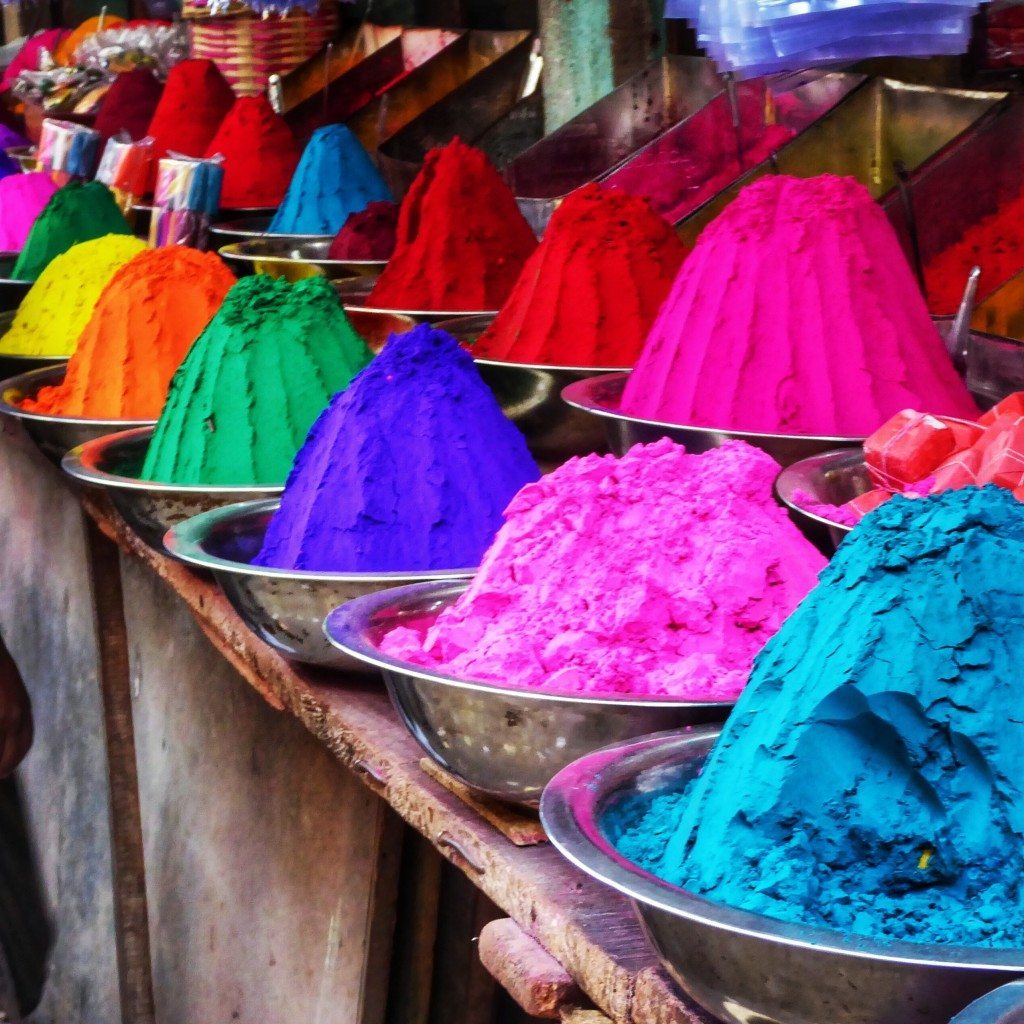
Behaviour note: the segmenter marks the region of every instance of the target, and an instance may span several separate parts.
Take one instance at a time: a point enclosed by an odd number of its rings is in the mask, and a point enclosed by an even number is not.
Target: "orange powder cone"
[[[42,389],[34,400],[24,402],[26,410],[49,414],[96,419],[157,420],[164,404],[171,378],[193,342],[210,320],[236,280],[217,255],[179,246],[142,251],[118,271],[103,292],[81,336],[62,385]]]

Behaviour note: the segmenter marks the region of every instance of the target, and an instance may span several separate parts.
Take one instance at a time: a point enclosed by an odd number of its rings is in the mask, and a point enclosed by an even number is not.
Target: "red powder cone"
[[[455,139],[447,146],[432,150],[401,206],[395,253],[370,295],[370,304],[384,308],[450,311],[481,311],[499,309],[508,297],[528,257],[538,245],[535,236],[519,210],[514,195],[484,153]]]
[[[105,96],[94,126],[104,140],[125,130],[135,142],[146,135],[164,90],[151,71],[140,68],[119,74]]]
[[[220,204],[225,208],[276,207],[282,200],[301,154],[301,149],[287,123],[276,113],[265,95],[238,98],[205,151],[208,158],[219,154],[224,157],[224,176]]]
[[[572,193],[555,212],[539,246],[528,260],[511,295],[492,325],[474,344],[474,355],[495,360],[566,366],[629,368],[636,362],[648,332],[685,256],[685,249],[668,223],[655,213],[646,199],[588,184]]]
[[[168,77],[163,94],[147,131],[155,140],[154,156],[158,160],[170,151],[193,157],[202,157],[234,102],[234,94],[214,63],[209,60],[192,59],[181,62],[172,69]]]

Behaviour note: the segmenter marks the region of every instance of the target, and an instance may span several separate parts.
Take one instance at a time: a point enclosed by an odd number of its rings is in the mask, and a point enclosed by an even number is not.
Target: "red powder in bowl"
[[[331,243],[328,255],[329,259],[363,261],[389,260],[395,250],[399,207],[396,203],[384,201],[369,203],[364,210],[351,214]]]
[[[94,126],[104,140],[125,130],[135,142],[146,135],[164,90],[151,71],[139,68],[119,74],[105,96]]]
[[[202,157],[234,102],[234,94],[214,63],[210,60],[190,59],[177,64],[170,72],[161,98],[148,129],[148,134],[155,138],[155,159],[166,156],[169,151],[192,157]]]
[[[552,365],[617,368],[632,366],[639,356],[647,334],[687,252],[668,223],[655,213],[647,200],[591,183],[576,190],[556,210],[538,248],[528,260],[511,295],[494,322],[474,345],[474,355],[495,360]]]
[[[276,113],[265,95],[241,97],[237,99],[206,150],[206,156],[224,155],[224,177],[221,195],[221,205],[226,208],[275,207],[281,202],[301,154],[301,149],[287,123]]]
[[[520,212],[513,193],[483,152],[455,139],[449,145],[431,151],[400,208],[395,252],[370,295],[369,304],[383,308],[447,311],[483,311],[499,309],[508,297],[528,257],[537,246],[536,238]]]

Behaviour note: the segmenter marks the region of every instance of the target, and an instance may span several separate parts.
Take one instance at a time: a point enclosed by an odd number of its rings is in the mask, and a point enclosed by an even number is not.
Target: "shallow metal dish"
[[[324,240],[295,243],[286,238],[280,239],[272,236],[230,244],[219,248],[218,253],[233,272],[240,277],[255,273],[262,273],[292,281],[311,276],[321,275],[335,279],[378,275],[386,265],[387,260],[373,261],[335,260],[327,257],[333,240]]]
[[[20,420],[29,436],[47,457],[59,464],[64,454],[76,446],[113,432],[131,428],[152,425],[156,420],[106,420],[37,413],[23,409],[20,404],[27,398],[35,398],[42,388],[62,384],[67,370],[66,364],[40,368],[8,379],[0,383],[0,414]]]
[[[392,315],[396,314],[410,318],[417,323],[437,323],[471,317],[484,317],[492,319],[497,315],[497,310],[483,311],[390,309],[368,305],[368,298],[377,281],[377,275],[346,279],[334,282],[347,312],[355,312],[373,316]]]
[[[65,455],[61,463],[63,470],[78,481],[104,491],[124,520],[143,541],[156,550],[163,551],[163,538],[171,527],[202,512],[240,501],[279,496],[284,487],[181,485],[165,484],[141,479],[139,475],[155,428],[143,427],[107,435],[80,445]]]
[[[563,401],[562,392],[570,383],[609,373],[616,368],[563,367],[538,364],[527,364],[475,358],[477,369],[494,394],[506,416],[521,430],[534,457],[544,467],[554,467],[575,456],[606,452],[608,448],[607,433],[600,419]],[[438,323],[437,327],[446,331],[470,347],[495,319],[490,315],[464,317]]]
[[[327,640],[323,627],[325,616],[340,604],[360,596],[403,585],[432,580],[469,580],[475,570],[365,573],[334,573],[267,568],[250,564],[261,548],[270,519],[280,506],[278,498],[238,503],[204,512],[172,527],[165,536],[164,546],[177,560],[211,571],[225,595],[250,630],[286,656],[297,661],[352,671],[368,671],[365,663],[345,656]]]
[[[787,508],[800,529],[812,540],[827,534],[833,551],[853,528],[804,509],[793,496],[800,492],[810,495],[818,503],[841,506],[861,494],[873,489],[874,485],[870,478],[861,448],[849,448],[821,453],[799,461],[784,468],[776,479],[774,487],[777,497]]]
[[[225,245],[265,238],[270,238],[295,244],[317,241],[330,241],[332,235],[269,233],[269,227],[274,214],[266,214],[223,221],[210,227],[210,248],[218,251]]]
[[[65,365],[69,359],[69,355],[45,356],[27,356],[5,352],[0,348],[0,377],[7,378],[23,374],[36,369],[58,365]],[[4,335],[9,331],[13,323],[16,311],[12,310],[0,312],[0,347]]]
[[[465,591],[466,582],[417,584],[356,599],[330,613],[324,627],[331,642],[349,656],[381,670],[394,706],[415,738],[435,762],[477,793],[519,804],[536,805],[544,786],[559,770],[579,756],[613,741],[634,737],[656,730],[725,719],[733,704],[685,702],[670,698],[613,696],[601,697],[569,695],[510,689],[452,677],[389,657],[378,649],[383,636],[399,625],[425,626]]]
[[[568,404],[604,420],[612,453],[622,455],[637,443],[649,443],[666,437],[685,446],[689,452],[696,454],[714,449],[731,439],[743,440],[765,451],[783,466],[822,451],[843,446],[859,446],[864,438],[828,437],[772,434],[700,427],[646,420],[626,415],[619,410],[622,393],[629,375],[627,371],[593,377],[570,385],[562,393],[562,398]]]
[[[1024,981],[1011,982],[996,989],[972,1003],[952,1020],[949,1024],[1024,1024]]]
[[[685,734],[647,737],[586,755],[557,775],[546,789],[541,804],[541,818],[549,837],[562,854],[585,872],[631,898],[657,952],[679,985],[709,1012],[731,1024],[945,1024],[973,1000],[1005,982],[1024,975],[1024,950],[995,950],[898,942],[879,942],[834,931],[791,924],[715,903],[664,882],[619,855],[602,826],[606,811],[618,801],[641,792],[650,796],[682,790],[700,771],[719,733],[706,727]]]

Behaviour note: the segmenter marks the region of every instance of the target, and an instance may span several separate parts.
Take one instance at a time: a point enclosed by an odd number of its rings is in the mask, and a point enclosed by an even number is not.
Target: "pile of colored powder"
[[[56,192],[58,187],[47,172],[31,172],[23,174],[3,177],[0,181],[0,252],[21,252],[36,219]]]
[[[180,484],[279,486],[284,483],[294,459],[309,430],[334,393],[344,388],[370,359],[369,349],[348,323],[334,287],[322,276],[294,283],[255,274],[236,283],[175,374],[143,466],[143,479]]]
[[[209,145],[206,154],[209,158],[219,154],[224,157],[224,176],[221,194],[221,206],[225,208],[276,207],[284,196],[300,156],[300,148],[288,124],[276,113],[264,94],[237,98]]]
[[[54,60],[58,65],[69,66],[73,64],[75,55],[79,47],[88,39],[102,29],[106,31],[126,24],[125,19],[107,12],[87,18],[69,33],[62,38],[53,53]]]
[[[452,311],[495,311],[505,303],[537,242],[506,183],[482,151],[466,145],[456,138],[445,147],[432,150],[401,205],[395,252],[370,295],[369,304],[383,308]]]
[[[336,124],[319,128],[308,141],[284,198],[269,227],[270,233],[335,235],[351,214],[362,210],[375,201],[391,200],[390,191],[370,157],[352,132],[345,125]]]
[[[331,243],[328,255],[329,259],[364,261],[389,260],[395,248],[399,206],[391,201],[372,202],[363,210],[349,215],[344,224]]]
[[[493,323],[474,345],[474,354],[484,358],[529,363],[595,367],[632,367],[639,355],[646,336],[685,256],[685,249],[669,225],[649,208],[648,201],[590,183],[572,193],[556,210],[538,248],[531,254],[510,296]]]
[[[469,356],[450,335],[423,324],[404,334],[391,336],[378,357],[330,405],[314,426],[295,463],[278,512],[271,521],[257,564],[289,569],[344,572],[447,570],[476,567],[500,526],[504,507],[521,487],[540,476],[519,430],[507,419]]]
[[[57,186],[46,172],[33,172],[25,174],[13,175],[0,179],[0,252],[21,252],[36,219],[57,191]]]
[[[140,67],[118,75],[105,96],[94,125],[104,140],[123,131],[128,133],[132,140],[137,141],[145,137],[163,92],[163,88],[151,71]]]
[[[117,270],[145,248],[143,241],[128,235],[108,235],[74,246],[53,260],[35,282],[18,307],[11,329],[0,340],[0,350],[8,354],[57,357],[70,356],[101,294]]]
[[[221,123],[234,103],[234,95],[229,85],[213,62],[205,59],[189,59],[179,63],[170,70],[161,98],[146,133],[155,139],[154,156],[157,160],[171,152],[199,158],[205,154]]]
[[[63,383],[42,389],[34,400],[23,403],[27,410],[49,414],[100,419],[156,420],[163,408],[171,378],[191,346],[222,303],[236,279],[217,256],[180,245],[142,251],[116,272],[100,297],[70,359]]]
[[[987,296],[1024,268],[1024,192],[1001,206],[996,211],[970,227],[959,240],[929,261],[924,270],[929,308],[935,314],[954,314],[961,302],[969,274],[975,265],[982,269],[977,291],[978,300]]]
[[[4,70],[2,80],[4,87],[12,84],[22,71],[40,71],[40,61],[44,49],[52,56],[61,42],[68,34],[68,29],[55,28],[46,30],[28,38]]]
[[[80,182],[74,181],[67,184],[54,193],[33,224],[12,272],[12,278],[30,281],[36,280],[53,259],[79,243],[113,234],[131,235],[131,228],[107,186],[97,181]]]
[[[511,687],[586,693],[644,693],[698,700],[732,700],[745,685],[755,655],[812,587],[824,561],[770,497],[778,466],[768,455],[739,441],[698,456],[665,439],[651,445],[634,447],[623,458],[593,455],[573,460],[521,491],[508,507],[505,523],[466,593],[425,632],[403,627],[389,633],[382,647],[391,655],[465,677]]]
[[[7,125],[0,122],[0,150],[5,150],[15,148],[25,147],[29,145],[28,140],[18,132]]]
[[[888,416],[908,406],[926,407],[951,416],[974,416],[978,411],[935,329],[889,220],[864,187],[853,179],[826,175],[807,179],[770,175],[751,184],[706,228],[676,278],[623,393],[621,410],[639,418],[733,430],[820,436],[864,437]]]
[[[0,149],[0,180],[14,174],[21,174],[21,169],[19,163],[5,152]]]
[[[1024,653],[1024,508],[1006,490],[990,487],[961,490],[911,501],[900,496],[866,518],[843,544],[818,584],[757,659],[751,680],[700,775],[687,792],[644,798],[607,814],[604,825],[621,852],[664,880],[730,906],[778,918],[883,939],[1018,948],[1024,920],[1024,804],[1020,793],[1024,724],[1019,714],[1019,669]]]

